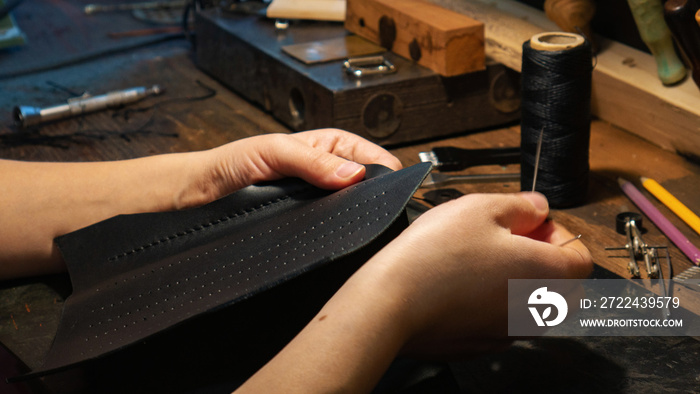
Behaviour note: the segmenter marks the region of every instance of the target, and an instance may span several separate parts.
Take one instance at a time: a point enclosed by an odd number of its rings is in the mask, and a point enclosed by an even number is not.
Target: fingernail
[[[520,194],[522,198],[527,200],[539,211],[549,211],[548,201],[546,197],[542,194],[538,192],[524,192]]]
[[[351,178],[358,173],[365,167],[353,161],[348,161],[337,168],[336,172],[336,176],[343,179]]]

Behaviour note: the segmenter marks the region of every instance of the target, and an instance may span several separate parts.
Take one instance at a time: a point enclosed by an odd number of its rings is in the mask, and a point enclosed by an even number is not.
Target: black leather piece
[[[303,289],[328,286],[322,282],[333,271],[345,271],[333,284],[336,289],[356,268],[397,234],[408,223],[401,220],[406,205],[430,170],[430,164],[422,163],[397,172],[378,166],[368,166],[367,180],[337,192],[321,190],[294,178],[259,186],[252,186],[200,208],[175,212],[119,216],[56,239],[67,263],[74,290],[66,302],[55,340],[42,367],[32,372],[30,376],[42,375],[111,353],[211,312],[228,309],[228,318],[237,319],[230,307],[238,303],[252,311],[256,302],[284,289],[296,289],[285,294],[292,298]],[[314,283],[305,283],[303,278],[313,278]],[[321,278],[315,271],[325,272]]]

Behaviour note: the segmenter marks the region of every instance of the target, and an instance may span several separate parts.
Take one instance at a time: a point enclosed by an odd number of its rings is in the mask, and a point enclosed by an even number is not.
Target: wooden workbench
[[[182,37],[169,39],[61,68],[0,80],[0,158],[43,161],[81,161],[114,160],[164,153],[207,149],[234,140],[258,134],[289,131],[259,108],[253,106],[200,71],[193,64],[190,44]],[[548,338],[519,342],[508,352],[449,365],[450,376],[467,392],[559,391],[632,392],[656,391],[660,387],[677,391],[696,391],[700,374],[700,343],[692,338],[636,337]],[[653,177],[696,212],[700,211],[700,166],[599,120],[591,124],[590,189],[586,204],[575,208],[552,211],[552,217],[583,237],[582,241],[590,250],[598,267],[594,275],[627,278],[626,259],[614,258],[603,248],[624,244],[625,237],[615,232],[615,216],[622,211],[639,211],[619,190],[616,178],[621,177],[637,182],[640,176]],[[31,368],[38,367],[51,343],[60,317],[62,303],[70,293],[70,281],[67,274],[0,283],[0,342]],[[59,104],[68,96],[47,80],[77,92],[88,90],[96,94],[129,87],[158,84],[166,89],[166,95],[147,99],[135,107],[143,107],[160,102],[164,103],[155,110],[125,115],[124,110],[111,110],[48,125],[29,131],[21,131],[11,124],[11,108],[18,104],[43,106]],[[406,166],[418,163],[418,153],[439,146],[478,148],[519,145],[519,125],[391,148]],[[448,186],[464,193],[507,193],[521,190],[518,182],[508,183],[454,184]],[[66,382],[90,380],[80,373],[48,378],[44,383],[67,388],[67,392],[80,392],[86,387]],[[700,246],[700,237],[661,205],[660,210],[695,244]],[[669,245],[668,241],[651,223],[646,222],[645,240],[652,245]],[[690,261],[671,244],[673,270],[676,274],[691,266]],[[460,173],[518,172],[518,165],[471,168]],[[80,18],[77,1],[59,2],[66,18]],[[11,61],[13,56],[26,56],[25,49],[0,52],[0,64]],[[25,29],[28,36],[47,34],[38,24]],[[212,387],[203,377],[192,376],[193,386]],[[85,34],[68,30],[55,50],[68,48],[67,34]],[[171,101],[164,100],[203,97],[215,90],[217,95],[206,99]],[[18,15],[20,25],[32,13],[30,7]],[[419,198],[430,189],[420,189]]]

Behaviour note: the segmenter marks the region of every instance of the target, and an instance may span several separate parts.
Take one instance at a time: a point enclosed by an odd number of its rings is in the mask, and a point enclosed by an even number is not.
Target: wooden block
[[[335,21],[342,22],[345,18],[345,9],[346,7],[345,0],[274,0],[267,8],[266,15],[268,18],[289,19],[299,19],[316,20]]]
[[[519,119],[518,74],[499,64],[490,63],[485,70],[463,74],[448,79],[429,69],[391,52],[383,54],[398,70],[394,73],[358,79],[343,72],[341,60],[317,63],[308,65],[285,53],[281,47],[298,43],[310,43],[347,37],[348,33],[343,25],[331,23],[308,24],[303,28],[289,28],[282,40],[272,24],[255,16],[224,15],[213,9],[197,13],[196,34],[196,61],[199,67],[242,96],[263,108],[294,131],[333,127],[350,131],[382,145],[389,146],[459,133],[465,133],[514,122]],[[231,69],[242,70],[232,74]]]
[[[658,78],[654,56],[614,41],[601,40],[599,53],[596,58],[596,66],[593,71],[592,113],[599,118],[639,136],[665,149],[677,152],[696,161],[700,160],[700,92],[691,79],[672,87],[664,86]],[[514,0],[428,0],[432,3],[485,22],[486,56],[519,72],[522,59],[522,44],[535,34],[545,31],[559,31],[558,27],[540,11]]]
[[[453,76],[485,69],[484,28],[483,23],[466,16],[421,0],[347,0],[345,25],[346,29],[379,44],[404,57],[410,59],[444,76]]]

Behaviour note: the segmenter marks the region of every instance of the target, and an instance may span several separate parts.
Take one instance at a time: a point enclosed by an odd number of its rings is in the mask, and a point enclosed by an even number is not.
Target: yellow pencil
[[[659,183],[652,179],[644,177],[639,178],[643,186],[660,201],[665,205],[679,217],[683,220],[694,230],[700,235],[700,218],[664,188]]]

